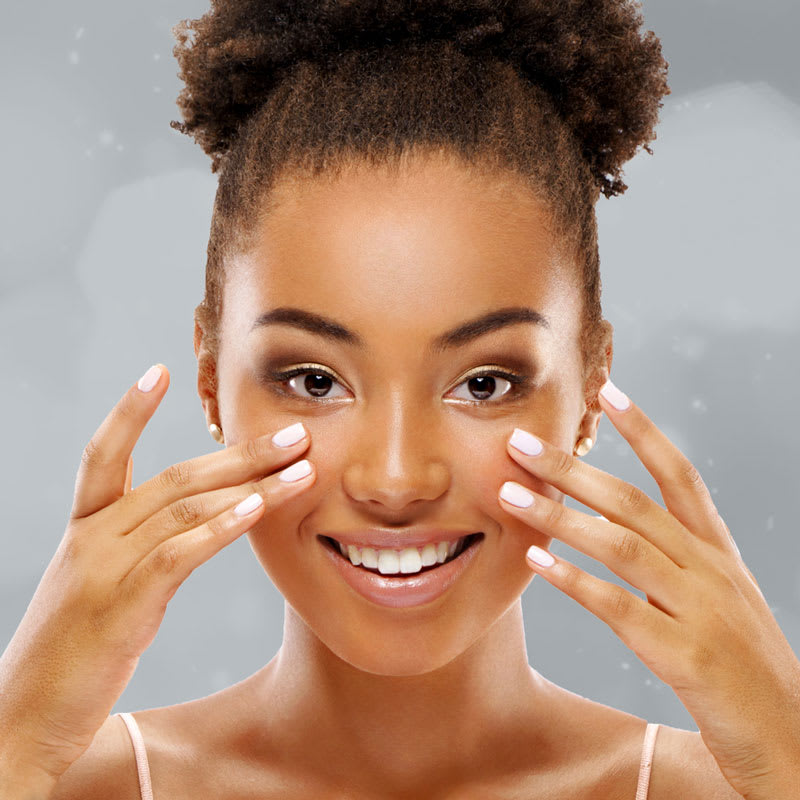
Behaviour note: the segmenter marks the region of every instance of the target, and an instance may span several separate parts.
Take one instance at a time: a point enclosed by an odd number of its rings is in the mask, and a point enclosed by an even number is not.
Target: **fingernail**
[[[524,430],[519,428],[515,428],[508,442],[514,447],[525,454],[531,456],[539,455],[543,450],[543,446],[540,440],[531,434]]]
[[[257,492],[252,494],[238,504],[234,509],[234,513],[239,516],[243,516],[250,513],[263,504],[263,497]]]
[[[526,558],[538,565],[544,567],[552,566],[555,562],[554,556],[547,551],[532,544],[526,552]]]
[[[290,446],[302,440],[306,433],[304,426],[300,421],[280,430],[272,437],[272,441],[276,446],[285,447]]]
[[[296,481],[310,474],[312,470],[309,461],[304,459],[291,465],[282,471],[279,475],[280,480],[287,482]]]
[[[610,379],[601,387],[600,392],[607,401],[616,409],[622,411],[627,409],[631,405],[629,398],[612,383]]]
[[[534,501],[533,495],[520,485],[514,482],[506,482],[502,485],[499,496],[503,499],[515,506],[523,508],[531,506]]]
[[[139,379],[138,386],[139,390],[143,392],[149,392],[157,383],[161,375],[162,370],[157,364],[148,369],[146,373]]]

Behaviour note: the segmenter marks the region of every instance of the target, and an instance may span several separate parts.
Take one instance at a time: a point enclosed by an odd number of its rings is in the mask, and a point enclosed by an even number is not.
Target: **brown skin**
[[[604,322],[604,354],[582,380],[578,347],[580,296],[567,263],[553,253],[542,208],[519,186],[441,163],[413,163],[400,175],[362,167],[332,183],[320,180],[282,187],[281,205],[265,223],[258,249],[232,266],[226,291],[220,359],[214,362],[197,327],[198,387],[209,422],[221,423],[228,448],[301,419],[311,434],[303,453],[316,469],[314,484],[269,511],[248,534],[252,548],[286,600],[285,639],[277,655],[262,669],[226,690],[190,702],[135,712],[145,739],[155,798],[219,797],[223,800],[338,798],[357,800],[548,798],[631,800],[635,795],[645,720],[561,689],[529,667],[519,597],[533,576],[523,557],[529,544],[548,545],[550,538],[504,511],[496,495],[504,480],[516,480],[560,502],[559,490],[536,479],[508,455],[506,440],[515,426],[531,429],[569,453],[581,436],[595,439],[600,413],[595,394],[611,368],[611,326]],[[330,567],[317,535],[333,528],[354,530],[370,525],[451,526],[486,533],[470,569],[444,595],[426,606],[403,609],[380,608],[351,591]],[[50,800],[140,797],[131,741],[122,721],[108,716],[83,755],[66,770]],[[698,733],[661,726],[647,800],[687,797],[737,800]],[[526,304],[551,318],[550,330],[523,323],[489,333],[442,358],[425,356],[425,344],[445,330],[492,309]],[[292,305],[334,317],[361,335],[368,345],[364,353],[284,325],[247,332],[255,317],[267,309]],[[337,375],[328,392],[344,400],[304,400],[276,393],[258,379],[269,356],[279,370],[312,361]],[[492,397],[469,406],[465,375],[493,364],[518,373],[525,357],[535,363],[534,391],[520,400],[506,400],[501,378]],[[304,394],[302,375],[292,386]]]
[[[233,263],[225,290],[217,395],[210,389],[208,356],[198,328],[199,390],[209,422],[221,424],[228,446],[301,419],[312,435],[307,456],[317,468],[316,484],[247,534],[254,552],[286,601],[285,637],[277,658],[244,684],[257,714],[247,721],[292,763],[331,782],[358,779],[365,790],[400,791],[474,781],[499,768],[536,769],[537,756],[518,740],[520,725],[533,733],[543,763],[559,740],[553,697],[562,693],[528,666],[520,597],[533,575],[523,556],[530,543],[546,547],[551,540],[505,513],[496,500],[502,482],[532,478],[507,455],[505,442],[515,426],[532,429],[570,453],[581,436],[595,438],[601,410],[587,410],[578,343],[581,300],[573,266],[555,252],[543,209],[524,186],[472,176],[448,161],[411,162],[399,176],[369,167],[353,168],[335,182],[306,181],[283,192],[278,208],[265,221],[258,247]],[[389,610],[356,595],[331,568],[317,534],[391,524],[452,527],[486,533],[470,571],[437,600],[419,607]],[[489,310],[526,305],[550,317],[550,330],[524,322],[496,330],[439,357],[426,354],[426,345],[441,332]],[[359,333],[368,344],[364,352],[282,324],[248,332],[258,314],[277,306],[295,306],[329,316]],[[340,381],[327,384],[332,400],[297,399],[272,392],[261,376],[268,357],[279,370],[310,361],[332,370]],[[535,383],[526,395],[502,394],[508,383],[497,377],[495,392],[478,407],[462,376],[478,367],[494,364],[519,373],[514,361],[527,360]],[[606,323],[608,361],[597,365],[596,387],[609,376],[612,326]],[[308,398],[302,375],[291,382],[296,393]],[[562,500],[553,487],[541,483],[535,490]]]

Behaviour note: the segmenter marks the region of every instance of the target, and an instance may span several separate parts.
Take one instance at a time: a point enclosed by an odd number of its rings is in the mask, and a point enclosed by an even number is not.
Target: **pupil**
[[[485,399],[493,394],[495,387],[495,380],[493,376],[479,376],[469,379],[468,383],[468,387],[472,392],[473,388],[473,384],[477,384],[477,392],[483,395],[476,399]]]
[[[327,376],[320,374],[308,374],[305,376],[304,385],[305,389],[313,396],[323,396],[330,387],[325,385],[321,387],[317,384],[313,385],[316,381],[326,382],[330,383],[331,379]]]

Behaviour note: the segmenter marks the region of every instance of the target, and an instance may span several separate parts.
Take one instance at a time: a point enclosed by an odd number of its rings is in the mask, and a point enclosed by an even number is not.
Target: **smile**
[[[324,551],[339,574],[356,593],[378,605],[397,608],[424,605],[440,597],[467,569],[476,557],[485,538],[483,532],[464,536],[452,543],[430,543],[421,548],[404,548],[400,550],[365,548],[348,545],[346,549],[347,555],[343,555],[339,542],[327,536],[318,536]],[[446,549],[443,560],[439,560],[443,544]],[[428,564],[434,554],[435,561]],[[353,563],[360,558],[360,564]]]
[[[323,537],[331,546],[337,548],[343,557],[348,558],[351,564],[382,574],[414,574],[435,568],[456,558],[465,549],[472,545],[482,534],[474,533],[449,542],[445,541],[427,544],[423,547],[408,547],[400,550],[357,546],[351,544],[347,545],[330,537]]]

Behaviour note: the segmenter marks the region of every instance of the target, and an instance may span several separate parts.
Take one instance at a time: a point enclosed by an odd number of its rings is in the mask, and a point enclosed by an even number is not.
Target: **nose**
[[[392,512],[401,512],[417,500],[435,500],[446,491],[450,483],[450,471],[441,456],[440,440],[435,430],[435,422],[432,414],[410,408],[407,403],[396,397],[387,405],[376,401],[360,423],[358,432],[351,441],[348,461],[343,473],[344,489],[351,498],[358,502],[379,505]]]

